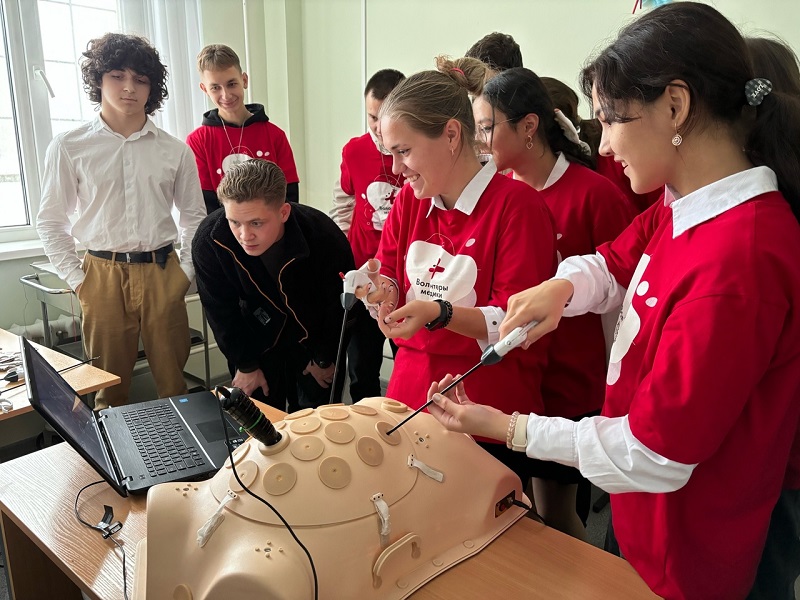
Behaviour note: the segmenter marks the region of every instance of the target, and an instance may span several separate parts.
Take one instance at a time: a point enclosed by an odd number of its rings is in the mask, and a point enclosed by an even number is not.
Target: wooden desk
[[[117,376],[87,364],[68,371],[63,374],[65,379],[75,390],[80,395],[85,394],[118,384],[122,380]],[[0,386],[0,391],[19,385],[19,389],[3,393],[2,398],[10,400],[13,404],[13,408],[8,412],[0,412],[0,421],[32,411],[24,385],[15,383]],[[77,364],[78,360],[54,350],[35,344],[36,348],[49,363],[58,370]],[[21,347],[19,338],[20,337],[0,328],[0,347],[4,352],[11,351],[19,351]]]
[[[91,599],[114,600],[123,599],[121,559],[112,543],[76,522],[73,512],[75,496],[81,486],[101,478],[68,445],[61,444],[0,465],[0,516],[7,556],[6,560],[16,600],[37,600],[41,598],[80,599],[79,587]],[[484,600],[488,598],[598,599],[633,600],[656,598],[627,562],[524,517],[480,553],[440,575],[414,594],[413,600]],[[144,497],[122,498],[105,484],[87,489],[81,496],[81,516],[91,523],[102,519],[103,503],[113,507],[115,518],[125,523],[117,537],[126,549],[129,596],[132,590],[137,542],[146,536],[146,501]],[[280,420],[283,413],[267,407],[264,411],[272,420]]]

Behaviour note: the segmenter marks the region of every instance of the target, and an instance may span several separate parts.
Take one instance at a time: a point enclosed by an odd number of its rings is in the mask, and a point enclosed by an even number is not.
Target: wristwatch
[[[452,305],[449,301],[441,299],[437,299],[433,301],[438,303],[440,308],[440,313],[437,318],[425,324],[425,328],[432,332],[443,328],[447,326],[451,320],[453,315],[453,309]]]
[[[514,451],[525,452],[527,447],[527,424],[529,415],[521,415],[517,418],[511,442],[511,449]]]

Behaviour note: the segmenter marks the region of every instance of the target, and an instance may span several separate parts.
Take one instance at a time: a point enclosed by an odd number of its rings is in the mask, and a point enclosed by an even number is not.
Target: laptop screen
[[[117,479],[112,475],[114,471],[110,464],[92,409],[86,405],[59,373],[51,366],[27,340],[23,339],[23,351],[28,382],[28,392],[31,403],[68,443],[80,453],[107,479]]]

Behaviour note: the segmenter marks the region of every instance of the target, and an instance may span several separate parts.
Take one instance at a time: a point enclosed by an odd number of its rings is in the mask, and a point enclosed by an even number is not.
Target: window
[[[206,108],[205,98],[197,85],[194,58],[200,48],[200,0],[0,0],[0,242],[37,239],[34,224],[39,204],[41,179],[46,149],[53,136],[95,117],[96,111],[84,92],[78,62],[89,40],[111,31],[121,31],[142,35],[155,45],[170,74],[168,82],[170,98],[154,116],[155,123],[181,140],[197,125],[200,116]]]
[[[117,0],[0,0],[0,98],[0,241],[36,237],[32,227],[38,207],[40,175],[47,146],[53,136],[93,117],[95,112],[83,89],[78,60],[88,41],[107,32],[120,30]]]
[[[0,203],[0,227],[28,224],[29,220],[27,205],[23,191],[22,172],[20,149],[18,142],[19,136],[12,103],[10,68],[6,47],[6,40],[3,29],[0,27],[0,61],[4,68],[0,70]]]

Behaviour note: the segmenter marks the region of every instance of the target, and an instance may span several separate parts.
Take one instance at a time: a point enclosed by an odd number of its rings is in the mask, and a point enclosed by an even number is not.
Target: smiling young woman
[[[594,254],[566,258],[553,280],[510,298],[501,334],[534,319],[541,324],[529,332],[528,343],[553,330],[563,316],[623,309],[611,354],[603,415],[574,422],[533,414],[516,433],[514,444],[532,458],[554,460],[575,467],[611,495],[615,531],[623,555],[658,596],[679,599],[744,598],[752,586],[772,512],[781,491],[800,414],[800,225],[800,100],[779,92],[753,67],[744,40],[734,25],[709,5],[683,1],[653,9],[623,29],[618,38],[582,71],[583,90],[593,95],[595,113],[604,125],[600,152],[621,161],[636,193],[667,184],[666,200],[644,211],[621,235]],[[450,400],[438,396],[430,411],[450,428],[505,439],[511,418],[469,403],[462,390]]]
[[[614,239],[629,225],[635,214],[632,205],[612,182],[592,170],[589,147],[581,144],[574,127],[554,106],[547,88],[535,73],[525,68],[512,68],[499,73],[488,81],[473,103],[473,111],[481,138],[500,171],[511,170],[512,177],[529,185],[541,193],[553,215],[557,233],[557,248],[560,259],[595,252],[599,245]],[[601,315],[585,314],[567,321],[553,334],[542,384],[545,415],[579,420],[599,413],[604,400],[606,363],[606,344]],[[577,469],[549,462],[549,468],[541,472],[533,484],[540,514],[549,525],[578,538],[585,538],[585,527],[575,509],[579,483],[589,486]],[[588,514],[590,501],[588,495],[579,510],[584,515]],[[613,328],[613,319],[607,324]]]
[[[448,372],[464,373],[479,361],[483,347],[498,340],[497,332],[510,295],[551,276],[556,267],[555,234],[549,210],[538,192],[529,186],[499,174],[493,161],[482,167],[476,154],[474,118],[468,92],[479,93],[487,68],[475,59],[461,59],[457,64],[441,58],[436,71],[424,71],[406,78],[388,95],[381,107],[379,129],[383,144],[393,155],[393,172],[406,180],[385,225],[377,255],[384,283],[393,287],[391,297],[379,290],[368,298],[374,303],[385,299],[378,315],[381,328],[399,347],[387,395],[416,409],[425,402],[430,383]],[[514,352],[497,365],[480,368],[470,379],[478,396],[506,410],[540,410],[542,406],[540,383],[547,348],[541,347],[530,353]],[[514,469],[525,483],[530,476],[531,462],[498,443],[485,443],[489,450]]]

